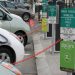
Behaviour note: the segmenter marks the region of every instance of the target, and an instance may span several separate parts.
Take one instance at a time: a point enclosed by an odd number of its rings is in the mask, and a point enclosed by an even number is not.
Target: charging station
[[[58,21],[59,19],[58,24],[60,27],[60,35],[59,39],[63,39],[62,40],[60,43],[60,69],[63,71],[70,72],[72,72],[70,73],[75,72],[75,7],[71,6],[70,5],[72,4],[68,5],[68,6],[63,2],[58,2],[59,8],[59,14]]]

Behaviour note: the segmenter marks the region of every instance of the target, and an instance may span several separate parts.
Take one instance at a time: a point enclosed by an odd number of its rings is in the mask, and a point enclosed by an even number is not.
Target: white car
[[[20,36],[20,40],[21,39],[23,44],[26,45],[27,43],[31,43],[32,42],[32,38],[31,35],[29,35],[31,32],[30,28],[28,24],[22,20],[22,18],[16,15],[11,13],[5,8],[0,5],[0,20],[2,24],[1,23],[0,28],[6,29],[7,30],[11,32],[16,34],[16,35]],[[15,11],[14,10],[14,12],[15,12]]]
[[[22,75],[20,71],[15,67],[11,64],[3,62],[0,62],[0,75]]]
[[[0,28],[0,59],[3,61],[13,63],[17,62],[21,60],[23,60],[25,51],[24,52],[24,47],[22,43],[17,39],[19,38],[13,35],[9,32],[6,30]]]

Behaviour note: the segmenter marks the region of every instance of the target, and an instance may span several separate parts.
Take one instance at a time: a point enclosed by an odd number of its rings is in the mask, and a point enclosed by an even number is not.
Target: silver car
[[[33,14],[32,10],[28,10],[26,9],[20,8],[14,3],[12,3],[8,1],[0,1],[0,4],[7,8],[11,13],[21,16],[24,21],[29,21],[30,18],[34,18],[34,14]],[[23,5],[23,4],[22,3],[22,5]]]

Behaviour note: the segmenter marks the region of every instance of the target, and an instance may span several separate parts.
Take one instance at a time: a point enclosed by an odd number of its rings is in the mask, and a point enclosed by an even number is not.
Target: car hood
[[[17,21],[19,25],[21,25],[24,29],[26,31],[30,32],[31,30],[30,31],[30,26],[24,21],[23,20],[21,17],[14,14],[10,13],[10,15],[13,19]]]
[[[10,13],[10,16],[14,18],[21,19],[22,19],[20,16]]]

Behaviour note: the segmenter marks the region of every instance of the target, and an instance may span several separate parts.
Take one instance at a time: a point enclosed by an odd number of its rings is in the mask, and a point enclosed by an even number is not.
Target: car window
[[[7,17],[8,21],[11,21],[12,19],[8,14]]]
[[[2,20],[4,16],[4,13],[1,9],[0,11],[0,20]],[[12,19],[9,15],[5,13],[7,18],[6,20],[11,21]],[[10,13],[9,12],[9,14],[10,14]]]
[[[10,14],[10,13],[6,8],[1,5],[0,4],[0,8],[4,10],[8,13]]]
[[[7,2],[6,3],[7,7],[10,8],[15,8],[15,5],[13,3]]]
[[[0,4],[5,7],[5,3],[2,1],[0,1]]]

